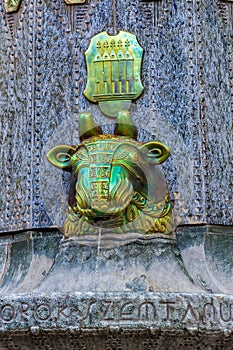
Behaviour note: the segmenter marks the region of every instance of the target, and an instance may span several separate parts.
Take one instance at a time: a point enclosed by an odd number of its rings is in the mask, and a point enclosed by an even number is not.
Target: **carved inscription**
[[[165,305],[166,309],[166,319],[164,320],[168,321],[170,320],[171,310],[171,305],[173,305],[174,307],[175,303],[176,302],[168,300],[162,301],[164,300],[160,301],[161,306],[162,305]]]
[[[233,324],[233,298],[226,296],[199,296],[191,297],[187,295],[175,294],[164,297],[155,293],[149,295],[149,293],[131,298],[126,294],[116,296],[111,294],[110,298],[100,296],[97,298],[95,293],[88,293],[87,295],[80,293],[76,293],[75,296],[70,295],[65,297],[58,296],[48,300],[42,297],[37,298],[1,300],[0,307],[0,329],[15,327],[15,325],[20,328],[36,326],[43,327],[54,327],[75,326],[90,327],[111,325],[112,324],[124,327],[130,324],[136,324],[146,326],[160,327],[160,325],[184,327],[195,327],[202,328],[209,327],[216,328],[223,327],[230,328]]]
[[[2,305],[1,308],[0,319],[4,322],[9,322],[13,320],[15,316],[15,311],[14,307],[10,304],[4,304],[6,305]]]
[[[34,314],[36,319],[40,321],[44,321],[48,320],[51,316],[52,312],[51,308],[49,304],[45,304],[41,303],[42,304],[37,305],[35,309],[35,313]]]

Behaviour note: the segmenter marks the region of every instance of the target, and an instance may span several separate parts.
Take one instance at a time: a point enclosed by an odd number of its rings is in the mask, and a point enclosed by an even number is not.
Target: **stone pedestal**
[[[2,238],[0,245],[1,250],[2,278],[0,309],[0,330],[1,334],[0,347],[5,350],[11,341],[12,348],[33,349],[55,348],[59,345],[60,349],[98,349],[118,347],[122,349],[167,349],[173,344],[178,349],[196,349],[200,348],[231,349],[233,344],[232,331],[232,308],[233,302],[231,294],[232,286],[232,256],[233,232],[221,227],[195,227],[177,229],[176,237],[159,237],[148,239],[140,239],[117,246],[89,246],[80,242],[61,239],[61,235],[58,231],[22,233],[12,237]]]

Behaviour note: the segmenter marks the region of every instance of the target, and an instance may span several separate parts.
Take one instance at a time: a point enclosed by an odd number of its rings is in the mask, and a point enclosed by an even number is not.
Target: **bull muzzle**
[[[99,192],[95,191],[90,197],[88,190],[81,179],[77,184],[76,189],[76,204],[77,210],[85,216],[85,217],[95,219],[115,216],[116,217],[120,215],[130,203],[133,197],[134,193],[133,187],[129,180],[125,178],[120,177],[116,183],[114,187],[109,189],[108,193],[104,192]]]

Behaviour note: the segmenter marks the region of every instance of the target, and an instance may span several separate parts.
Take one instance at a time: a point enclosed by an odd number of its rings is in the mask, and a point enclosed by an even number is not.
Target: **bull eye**
[[[138,159],[138,154],[137,150],[132,147],[128,146],[130,147],[126,147],[118,149],[114,157],[115,159],[119,160],[123,160],[135,163]]]
[[[134,161],[134,162],[138,160],[138,153],[135,151],[131,151],[128,153],[128,157],[127,158],[132,161]]]

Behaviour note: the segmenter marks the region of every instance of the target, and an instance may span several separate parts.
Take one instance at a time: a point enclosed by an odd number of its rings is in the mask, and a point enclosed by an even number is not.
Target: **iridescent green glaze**
[[[145,143],[136,142],[137,130],[131,121],[129,111],[121,111],[118,116],[114,134],[103,134],[101,129],[94,121],[90,113],[81,113],[79,120],[79,129],[81,143],[76,146],[61,145],[54,148],[48,153],[47,158],[54,166],[71,172],[71,183],[68,204],[69,204],[67,216],[64,225],[65,237],[76,237],[82,235],[86,235],[96,232],[96,228],[101,227],[112,233],[135,233],[152,234],[156,232],[167,233],[171,232],[171,206],[166,184],[157,166],[166,160],[170,153],[168,147],[158,141],[152,141]]]
[[[128,110],[131,105],[131,101],[139,97],[143,90],[140,77],[141,73],[141,67],[143,51],[138,42],[136,36],[127,32],[121,31],[116,36],[110,36],[105,32],[100,33],[92,38],[88,49],[85,53],[87,68],[87,85],[83,95],[92,102],[98,102],[103,113],[111,117],[116,117],[121,110]]]

